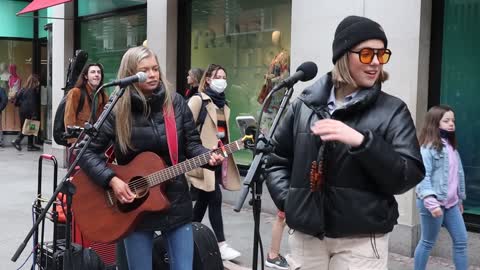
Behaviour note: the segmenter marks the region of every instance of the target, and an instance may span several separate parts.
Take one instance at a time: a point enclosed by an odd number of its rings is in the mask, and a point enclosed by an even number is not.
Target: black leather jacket
[[[303,215],[307,217],[315,215],[316,208],[323,208],[324,216],[322,233],[329,237],[342,237],[375,233],[386,233],[392,231],[399,215],[397,203],[393,195],[406,192],[422,180],[425,172],[420,153],[414,125],[406,104],[399,99],[381,91],[381,85],[376,85],[370,89],[363,89],[349,102],[343,108],[339,108],[330,116],[326,104],[332,88],[331,74],[327,74],[302,93],[289,107],[273,139],[275,149],[267,173],[267,185],[277,208],[286,211],[286,222],[291,228],[306,232],[296,219]],[[325,143],[324,166],[325,179],[324,200],[318,201],[315,206],[299,210],[298,208],[311,192],[309,178],[312,161],[317,160],[319,148],[323,143],[318,136],[311,135],[310,127],[313,122],[328,117],[341,121],[365,135],[365,140],[359,148],[355,149],[338,142],[329,142]]]
[[[148,100],[148,105],[152,111],[148,118],[144,116],[142,103],[138,95],[131,94],[132,114],[132,134],[131,139],[134,149],[125,154],[120,151],[118,145],[115,145],[115,156],[119,165],[126,164],[139,154],[146,151],[157,153],[169,167],[172,163],[169,155],[162,108],[165,94],[165,90],[157,90]],[[187,182],[183,174],[176,179],[167,182],[165,192],[171,204],[170,208],[166,211],[145,214],[135,230],[168,230],[192,221],[192,203]],[[111,115],[106,121],[100,130],[99,134],[93,141],[83,157],[80,161],[80,165],[90,178],[103,187],[107,188],[110,180],[114,177],[114,172],[107,167],[103,158],[105,150],[111,142],[115,142],[115,116]],[[178,161],[180,162],[206,152],[210,150],[203,147],[194,123],[192,114],[183,97],[175,93],[173,102],[178,138]]]

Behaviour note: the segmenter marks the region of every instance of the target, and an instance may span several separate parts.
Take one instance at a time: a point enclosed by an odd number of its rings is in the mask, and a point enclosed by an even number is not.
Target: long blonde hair
[[[125,92],[119,100],[117,105],[114,109],[116,118],[115,120],[117,139],[121,152],[125,154],[130,150],[134,148],[131,142],[132,125],[131,102],[131,93],[137,93],[143,102],[144,114],[147,118],[150,113],[145,96],[135,83],[126,87]],[[159,64],[156,54],[149,48],[141,46],[131,48],[123,55],[118,72],[117,78],[119,79],[131,76],[137,73],[137,65],[144,59],[154,56],[156,60],[157,64]],[[170,109],[166,110],[170,113],[172,108],[173,98],[174,93],[168,82],[164,78],[160,68],[159,70],[160,76],[160,83],[163,83],[166,92],[163,106]],[[119,91],[118,87],[114,94]]]
[[[337,60],[332,71],[332,80],[334,84],[335,88],[342,88],[346,86],[349,86],[357,90],[359,87],[351,75],[349,70],[349,66],[348,51],[341,58]],[[389,76],[387,72],[382,69],[380,75],[378,78],[377,83],[380,82],[382,83],[388,80]]]

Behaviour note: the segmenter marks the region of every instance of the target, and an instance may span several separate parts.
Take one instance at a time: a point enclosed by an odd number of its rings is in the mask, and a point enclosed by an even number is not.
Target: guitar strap
[[[172,162],[172,166],[178,163],[178,150],[177,131],[175,118],[174,109],[171,105],[169,108],[164,107],[163,112],[165,124],[166,134],[168,147],[170,156]]]

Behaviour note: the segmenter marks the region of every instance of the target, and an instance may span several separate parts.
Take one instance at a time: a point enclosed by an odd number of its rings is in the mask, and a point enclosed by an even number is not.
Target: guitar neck
[[[210,151],[190,159],[184,161],[155,173],[151,174],[145,177],[148,179],[149,185],[151,187],[155,186],[175,177],[202,166],[208,163],[212,152]],[[240,150],[244,148],[243,140],[239,139],[227,145],[222,149],[217,149],[213,152],[223,155],[223,149],[224,149],[226,154],[228,155],[236,151]]]

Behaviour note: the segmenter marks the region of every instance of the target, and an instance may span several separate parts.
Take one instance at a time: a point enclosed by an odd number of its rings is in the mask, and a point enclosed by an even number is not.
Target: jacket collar
[[[153,112],[157,112],[162,110],[166,92],[164,87],[162,83],[157,89],[155,89],[151,96],[147,97],[146,98],[147,102],[147,106],[149,106],[151,111]],[[139,94],[135,91],[131,91],[131,104],[132,112],[143,112],[143,103],[141,98]]]
[[[327,111],[328,113],[328,106],[327,108],[328,100],[333,84],[330,72],[318,79],[313,85],[308,87],[300,94],[299,99],[304,102],[304,104],[316,112],[321,113]],[[381,90],[381,84],[377,82],[372,88],[362,88],[345,106],[336,110],[335,113],[360,111],[367,107],[371,104],[375,102]]]

